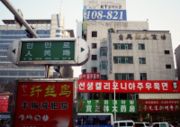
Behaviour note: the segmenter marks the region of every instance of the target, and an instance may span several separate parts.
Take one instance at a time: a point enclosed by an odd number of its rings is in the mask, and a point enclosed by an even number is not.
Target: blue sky
[[[169,30],[171,33],[172,37],[173,51],[180,43],[180,13],[179,15],[180,9],[180,0],[127,0],[126,6],[127,8],[127,19],[130,21],[146,21],[148,18],[149,25],[149,29],[152,30]],[[50,18],[52,13],[53,14],[62,11],[63,14],[65,18],[65,27],[67,28],[76,29],[76,20],[82,21],[82,16],[83,0],[10,0],[13,5],[17,8],[21,9],[23,13],[25,18],[30,19],[34,19],[38,18],[42,19],[45,18]],[[14,17],[13,16],[5,6],[0,2],[0,20],[5,19],[11,19]],[[1,25],[3,23],[1,22],[0,22]]]

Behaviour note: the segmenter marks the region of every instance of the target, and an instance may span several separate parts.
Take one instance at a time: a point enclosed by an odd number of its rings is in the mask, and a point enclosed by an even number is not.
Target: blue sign
[[[95,9],[91,10],[93,9],[85,9],[84,12],[84,20],[127,20],[126,11],[127,10],[105,10],[99,9],[93,10]]]

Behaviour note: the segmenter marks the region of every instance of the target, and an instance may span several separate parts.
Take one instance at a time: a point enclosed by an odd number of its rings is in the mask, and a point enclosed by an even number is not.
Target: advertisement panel
[[[170,100],[155,100],[149,99],[151,100],[139,100],[138,103],[139,104],[138,107],[138,111],[141,112],[180,112],[180,100],[172,100],[174,99]]]
[[[81,113],[115,113],[113,112],[120,113],[135,113],[137,110],[137,102],[134,100],[114,100],[116,101],[112,100],[79,100],[78,107],[78,112]]]
[[[99,80],[100,78],[100,73],[84,73],[86,74],[81,74],[79,77],[79,79],[83,80],[87,79],[85,80]]]
[[[84,9],[84,18],[82,19],[87,20],[112,20],[110,21],[114,20],[118,21],[123,20],[127,20],[126,11],[127,10],[117,10],[101,9]]]
[[[67,127],[72,127],[73,125],[72,119],[73,113],[73,82],[19,82],[18,87],[17,99],[16,106],[14,126],[17,127],[60,127],[58,126]]]
[[[0,113],[4,113],[8,112],[9,96],[0,96]]]
[[[79,80],[78,83],[78,92],[98,92],[115,93],[113,92],[120,93],[179,93],[180,91],[180,81],[164,80],[149,80],[145,81],[131,80]]]

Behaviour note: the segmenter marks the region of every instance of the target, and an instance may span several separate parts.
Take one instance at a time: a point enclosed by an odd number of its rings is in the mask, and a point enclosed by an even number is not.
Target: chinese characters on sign
[[[179,112],[180,110],[180,100],[139,100],[139,107],[138,105],[139,109],[137,109],[141,112]]]
[[[140,81],[134,80],[136,81],[118,80],[79,80],[78,83],[78,92],[107,92],[111,93],[115,92],[128,93],[176,93],[180,92],[180,81],[171,81],[169,80],[165,81],[161,80],[157,81]]]
[[[79,100],[78,112],[85,113],[115,113],[113,112],[122,113],[133,113],[137,112],[137,102],[133,100],[114,100],[116,101],[112,100]]]
[[[56,41],[50,40],[52,41],[27,41],[22,43],[22,46],[20,58],[21,61],[37,61],[56,60],[74,60],[75,56],[75,42],[73,41],[66,41],[62,42],[60,41]]]
[[[16,109],[15,127],[21,127],[28,126],[38,127],[43,125],[45,127],[56,127],[58,123],[58,125],[63,125],[66,127],[71,127],[72,125],[72,119],[73,113],[72,115],[73,109],[73,82],[20,82],[18,86],[17,104]]]

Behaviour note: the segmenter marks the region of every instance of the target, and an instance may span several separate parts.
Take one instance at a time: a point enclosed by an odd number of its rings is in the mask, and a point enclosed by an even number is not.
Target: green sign
[[[41,40],[37,41],[28,41],[22,42],[22,46],[20,56],[20,61],[49,61],[49,60],[53,61],[64,60],[62,61],[70,60],[74,60],[75,58],[75,41],[65,41],[67,40],[60,41],[56,40],[44,41]]]
[[[114,100],[116,101],[112,100],[79,100],[78,103],[78,112],[81,113],[115,113],[113,112],[120,113],[136,113],[137,111],[137,102],[134,100]]]

